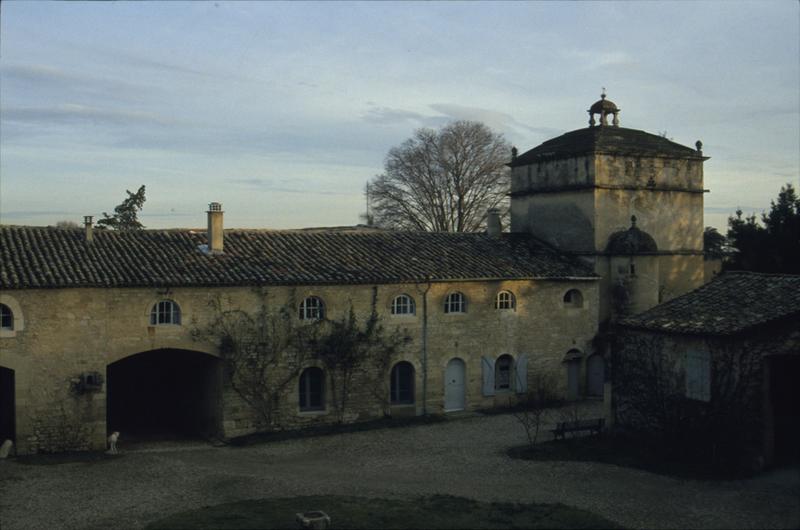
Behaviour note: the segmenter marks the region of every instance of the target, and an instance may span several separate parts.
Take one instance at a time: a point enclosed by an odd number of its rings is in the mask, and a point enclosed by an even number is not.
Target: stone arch
[[[25,323],[24,314],[20,305],[15,298],[7,294],[0,294],[0,303],[8,307],[13,316],[13,329],[9,330],[0,330],[0,338],[8,338],[16,336],[17,333],[23,331],[25,327]]]
[[[10,430],[13,435],[12,441],[15,443],[17,454],[28,454],[28,438],[33,435],[28,403],[30,364],[29,360],[9,351],[0,351],[0,378],[0,408],[4,409],[0,413],[5,418],[10,413],[11,419],[4,420],[8,423],[2,430]],[[0,439],[0,444],[4,440]]]
[[[223,375],[222,362],[217,355],[191,348],[161,347],[120,356],[106,366],[106,416],[107,430],[123,432],[125,437],[166,438],[189,436],[213,436],[222,433],[222,399]]]

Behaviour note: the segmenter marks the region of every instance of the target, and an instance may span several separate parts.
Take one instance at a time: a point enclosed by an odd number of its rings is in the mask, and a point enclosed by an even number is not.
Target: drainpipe
[[[430,275],[426,275],[426,286],[424,290],[419,290],[419,284],[417,284],[417,291],[422,293],[423,308],[421,352],[423,376],[422,380],[423,394],[423,416],[427,416],[427,381],[428,377],[427,354],[427,334],[428,326],[427,321],[428,317],[427,302],[427,295],[431,286]]]

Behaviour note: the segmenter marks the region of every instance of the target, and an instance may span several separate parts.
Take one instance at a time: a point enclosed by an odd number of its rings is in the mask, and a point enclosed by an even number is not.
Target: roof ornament
[[[630,219],[631,221],[631,229],[637,228],[636,227],[636,223],[637,219],[635,215],[632,215]]]
[[[601,99],[593,104],[588,111],[590,115],[589,126],[594,127],[597,123],[594,116],[596,114],[600,115],[599,126],[607,126],[608,122],[607,118],[609,114],[613,117],[612,126],[617,127],[619,126],[619,121],[618,114],[620,110],[614,103],[606,99],[606,88],[602,87]]]

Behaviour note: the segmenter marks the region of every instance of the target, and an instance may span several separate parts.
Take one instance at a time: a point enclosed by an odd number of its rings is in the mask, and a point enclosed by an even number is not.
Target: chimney
[[[500,237],[502,231],[502,227],[500,219],[500,213],[499,209],[495,208],[490,208],[487,212],[487,234],[491,237],[495,238]]]
[[[222,205],[216,201],[209,204],[208,215],[208,252],[214,254],[222,253],[224,244],[223,237],[223,216]]]
[[[88,244],[93,242],[93,216],[84,216],[85,240]]]

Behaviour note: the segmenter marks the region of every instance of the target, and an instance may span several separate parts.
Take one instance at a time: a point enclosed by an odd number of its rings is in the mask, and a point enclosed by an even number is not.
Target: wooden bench
[[[558,422],[555,429],[552,429],[555,439],[564,439],[566,434],[586,431],[592,434],[600,434],[604,427],[605,420],[602,418],[595,419],[572,421]]]

